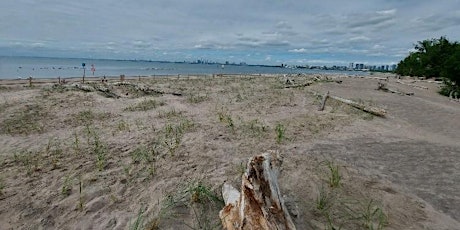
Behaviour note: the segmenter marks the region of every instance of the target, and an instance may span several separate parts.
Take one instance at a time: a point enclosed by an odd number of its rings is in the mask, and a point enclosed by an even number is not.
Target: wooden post
[[[327,91],[327,93],[323,96],[321,105],[320,106],[318,109],[319,111],[323,111],[324,110],[326,101],[329,96],[329,91]]]

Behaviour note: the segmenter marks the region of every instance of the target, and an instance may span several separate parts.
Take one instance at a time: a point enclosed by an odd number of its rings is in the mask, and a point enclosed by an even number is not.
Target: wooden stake
[[[323,97],[322,102],[319,108],[318,107],[318,111],[322,111],[324,110],[326,101],[329,96],[329,91],[327,91],[327,92]]]

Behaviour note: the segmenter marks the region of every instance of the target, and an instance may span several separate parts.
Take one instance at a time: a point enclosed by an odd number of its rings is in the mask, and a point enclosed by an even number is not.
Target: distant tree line
[[[398,75],[425,77],[429,78],[436,77],[441,77],[445,83],[440,93],[444,95],[460,94],[460,43],[448,41],[445,37],[440,37],[439,39],[435,39],[420,41],[415,45],[415,52],[411,52],[406,58],[399,62],[398,66],[395,71]]]

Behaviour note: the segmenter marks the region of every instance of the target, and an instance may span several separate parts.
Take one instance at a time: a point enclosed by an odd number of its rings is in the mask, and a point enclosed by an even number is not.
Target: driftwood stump
[[[243,229],[254,230],[289,230],[296,229],[286,208],[277,182],[278,172],[278,168],[281,163],[276,152],[269,152],[253,157],[248,162],[246,171],[242,177],[241,193],[228,184],[224,184],[222,191],[226,206],[219,213],[224,229],[231,230]]]

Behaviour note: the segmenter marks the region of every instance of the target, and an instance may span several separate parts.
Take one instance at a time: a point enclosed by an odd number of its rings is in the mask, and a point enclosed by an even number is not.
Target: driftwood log
[[[384,117],[386,114],[386,110],[379,108],[371,106],[366,105],[362,103],[356,102],[352,100],[339,97],[331,95],[327,95],[329,96],[324,98],[323,99],[322,105],[323,103],[325,104],[326,103],[325,100],[327,100],[329,98],[336,100],[349,105],[356,108],[368,113],[378,116]],[[311,92],[315,95],[322,95],[316,92]]]
[[[241,193],[227,183],[223,185],[222,191],[224,200],[226,205],[219,213],[224,229],[231,230],[289,230],[296,229],[286,207],[277,182],[278,172],[278,168],[281,162],[276,152],[269,152],[253,157],[248,161],[246,172],[242,175]]]
[[[303,84],[296,84],[290,85],[286,85],[285,88],[299,88],[309,86],[314,83],[312,82],[307,82]]]
[[[381,90],[387,92],[395,93],[401,95],[406,95],[410,96],[415,94],[412,92],[407,93],[396,89],[388,88],[384,83],[378,82],[378,85],[377,90]]]
[[[395,82],[397,82],[397,83],[410,86],[416,88],[424,89],[428,89],[428,87],[416,85],[416,84],[405,83],[405,82],[399,80]]]
[[[374,115],[383,117],[386,115],[386,111],[383,109],[366,105],[365,105],[361,103],[357,102],[347,99],[335,96],[330,95],[329,98],[331,98],[359,109],[366,112]]]
[[[145,85],[136,84],[124,81],[120,82],[116,82],[112,83],[112,85],[119,86],[129,86],[134,88],[135,90],[140,91],[147,95],[156,95],[171,94],[177,96],[182,96],[182,94],[180,93],[174,93],[176,92],[169,93],[153,89]]]

